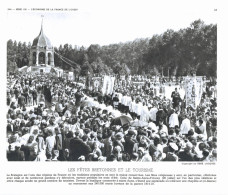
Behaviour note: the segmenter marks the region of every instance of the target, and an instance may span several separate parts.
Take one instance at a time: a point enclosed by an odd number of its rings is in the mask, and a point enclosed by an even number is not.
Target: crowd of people
[[[87,88],[82,84],[53,76],[33,74],[35,75],[16,75],[8,77],[7,100],[7,159],[10,161],[139,161],[143,162],[158,161],[206,161],[215,162],[217,159],[217,100],[213,93],[214,86],[207,85],[203,94],[200,105],[197,108],[187,107],[184,100],[179,93],[180,86],[177,85],[175,89],[169,97],[163,96],[155,92],[156,83],[152,86],[147,82],[142,86],[136,86],[133,82],[126,85],[116,80],[112,94],[103,94],[99,91]]]

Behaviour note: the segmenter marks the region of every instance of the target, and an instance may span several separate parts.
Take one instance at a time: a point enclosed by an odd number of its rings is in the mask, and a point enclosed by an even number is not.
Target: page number
[[[217,9],[214,9],[214,11],[217,11]]]

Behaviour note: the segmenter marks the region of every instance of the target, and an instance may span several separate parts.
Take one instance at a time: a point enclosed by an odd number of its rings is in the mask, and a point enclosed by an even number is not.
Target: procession
[[[7,77],[12,86],[8,86],[7,95],[7,157],[9,161],[142,161],[208,161],[212,162],[216,161],[217,137],[217,112],[216,95],[214,90],[215,86],[208,84],[202,90],[200,102],[196,107],[190,104],[186,106],[185,90],[178,84],[162,83],[150,83],[149,79],[137,76],[141,80],[146,80],[142,86],[137,86],[135,82],[128,80],[115,79],[115,77],[107,76],[103,77],[102,85],[97,87],[97,82],[90,83],[81,83],[54,76],[34,74],[35,75],[15,75]],[[170,91],[169,96],[165,96],[165,90]]]
[[[194,161],[217,162],[217,96],[216,53],[213,33],[216,28],[212,25],[208,26],[199,20],[191,24],[192,29],[196,29],[193,35],[195,43],[199,48],[198,39],[202,38],[202,43],[211,44],[209,50],[191,48],[191,44],[187,42],[185,46],[176,39],[176,44],[170,48],[169,44],[173,41],[176,35],[180,35],[185,41],[193,31],[187,28],[183,37],[181,30],[174,33],[168,30],[162,35],[155,35],[150,39],[139,39],[133,42],[106,46],[92,45],[88,48],[73,48],[67,44],[58,48],[54,47],[48,38],[44,35],[42,18],[41,31],[29,46],[9,40],[7,44],[8,51],[7,67],[6,156],[8,161],[103,161],[159,162],[164,161]],[[198,31],[206,32],[212,37],[210,42],[199,35]],[[168,43],[167,33],[172,37]],[[179,43],[179,49],[174,49]]]

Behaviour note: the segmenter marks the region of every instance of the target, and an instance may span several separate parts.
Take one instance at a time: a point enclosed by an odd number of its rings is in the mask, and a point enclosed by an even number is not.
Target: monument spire
[[[41,31],[43,34],[43,19],[44,15],[41,15],[42,20],[41,23]]]

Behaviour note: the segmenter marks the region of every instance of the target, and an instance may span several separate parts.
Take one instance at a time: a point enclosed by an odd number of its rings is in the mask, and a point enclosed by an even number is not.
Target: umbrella
[[[139,121],[134,121],[131,123],[130,124],[131,126],[136,127],[143,127],[148,126],[148,123],[144,121],[138,120]]]
[[[112,119],[111,126],[114,125],[118,125],[122,126],[126,124],[130,124],[130,123],[132,120],[130,117],[123,115],[121,116],[120,116],[116,118]]]

